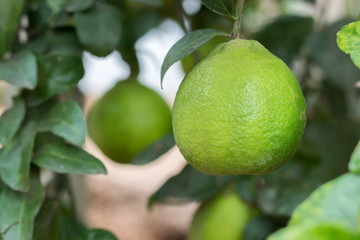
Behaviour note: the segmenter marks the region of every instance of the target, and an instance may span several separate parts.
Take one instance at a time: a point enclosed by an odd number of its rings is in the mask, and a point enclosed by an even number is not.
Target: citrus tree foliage
[[[194,64],[204,56],[196,51],[213,38],[232,36],[233,22],[237,20],[236,1],[228,0],[201,0],[203,5],[195,15],[187,14],[183,8],[182,1],[168,0],[10,0],[0,0],[0,79],[17,87],[18,93],[14,98],[11,106],[0,117],[0,239],[8,240],[77,239],[117,239],[110,233],[100,229],[89,229],[77,221],[67,174],[103,174],[107,171],[98,159],[81,149],[85,139],[87,129],[81,106],[76,86],[84,74],[82,55],[85,50],[101,58],[117,49],[130,67],[132,76],[136,76],[140,71],[135,49],[135,42],[152,28],[169,18],[178,23],[187,34],[170,50],[159,72],[159,79],[169,81],[165,74],[171,65],[190,54],[195,58]],[[360,136],[360,123],[359,92],[354,86],[360,78],[358,44],[359,24],[351,19],[346,19],[316,27],[313,18],[296,15],[281,15],[257,29],[248,26],[244,17],[240,36],[250,39],[256,39],[290,67],[301,65],[301,70],[296,73],[307,102],[307,124],[302,141],[295,154],[287,165],[275,172],[260,176],[212,176],[201,173],[189,166],[171,178],[150,197],[149,204],[177,204],[195,201],[201,202],[211,198],[230,185],[235,186],[238,194],[249,204],[259,209],[259,216],[250,221],[245,227],[243,239],[291,239],[351,239],[359,239],[359,147],[355,148]],[[174,136],[170,135],[155,142],[134,158],[133,163],[144,164],[154,159],[174,145]],[[244,12],[254,12],[258,7],[260,0],[245,0]],[[40,174],[45,171],[55,172],[53,180],[45,185],[40,183]],[[307,3],[315,7],[314,1],[308,0]],[[322,73],[314,75],[314,69]],[[283,4],[284,0],[274,3]]]
[[[131,59],[134,63],[134,45],[136,40],[166,16],[160,12],[162,4],[154,4],[152,0],[144,3],[88,0],[54,1],[37,0],[25,1],[21,0],[9,1],[0,1],[0,79],[18,88],[18,93],[14,98],[11,105],[0,117],[0,235],[3,240],[18,239],[116,239],[111,233],[99,229],[89,230],[76,220],[73,201],[66,174],[107,174],[104,165],[95,157],[80,148],[85,141],[87,128],[80,101],[75,88],[84,74],[82,55],[85,50],[97,56],[105,56],[117,49],[127,48],[126,59]],[[49,184],[44,185],[40,183],[40,174],[46,170],[56,173]],[[134,29],[140,15],[152,19],[146,27]],[[151,11],[146,8],[146,14],[141,10],[144,6],[151,7]],[[133,27],[127,27],[126,22],[131,22]],[[136,14],[136,19],[130,19]],[[129,9],[134,12],[129,14]]]

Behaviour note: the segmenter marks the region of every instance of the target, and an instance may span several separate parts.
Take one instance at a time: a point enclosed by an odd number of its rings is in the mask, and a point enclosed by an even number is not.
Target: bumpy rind
[[[295,77],[285,63],[271,53],[256,41],[238,39],[221,44],[191,70],[186,76],[179,88],[173,107],[173,129],[176,142],[181,152],[185,158],[192,166],[205,173],[216,175],[262,174],[271,172],[283,166],[294,153],[303,133],[306,121],[305,112],[305,101],[299,84]]]

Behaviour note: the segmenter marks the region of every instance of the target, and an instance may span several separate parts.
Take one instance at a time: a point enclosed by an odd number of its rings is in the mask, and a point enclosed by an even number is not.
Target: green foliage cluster
[[[139,70],[134,48],[136,40],[158,24],[161,20],[169,16],[164,10],[162,1],[122,1],[66,0],[58,1],[36,0],[18,0],[14,1],[0,1],[0,79],[19,88],[19,94],[14,97],[12,106],[5,111],[0,117],[0,238],[5,240],[28,239],[116,239],[113,235],[103,230],[89,230],[78,222],[68,179],[65,174],[105,174],[106,170],[101,162],[81,148],[87,133],[86,123],[81,107],[82,101],[78,100],[80,95],[76,90],[76,86],[84,74],[82,55],[85,50],[101,58],[116,50],[122,51],[124,59],[131,65],[133,75],[137,75]],[[50,183],[40,184],[40,174],[45,171],[50,171],[55,174]]]
[[[12,106],[0,116],[0,236],[3,240],[24,239],[116,239],[111,233],[98,229],[88,229],[77,221],[73,199],[66,174],[88,174],[107,173],[100,161],[80,148],[85,140],[87,128],[79,102],[67,98],[76,94],[75,87],[84,74],[82,52],[88,51],[97,56],[105,56],[115,50],[120,51],[124,59],[130,65],[132,77],[139,74],[139,66],[135,50],[135,42],[149,30],[168,18],[176,20],[185,31],[192,30],[169,51],[161,70],[161,80],[171,65],[191,53],[195,54],[199,47],[216,36],[230,36],[234,22],[240,18],[231,7],[236,1],[202,0],[203,6],[196,14],[190,16],[185,13],[180,1],[164,0],[27,0],[1,0],[0,5],[0,79],[18,87],[20,92],[13,100]],[[353,86],[360,78],[360,73],[351,60],[358,66],[359,51],[357,47],[359,28],[358,22],[347,25],[353,19],[344,19],[320,28],[315,26],[313,18],[296,15],[283,14],[258,30],[243,28],[241,34],[245,37],[257,40],[291,67],[300,66],[301,70],[296,73],[302,87],[307,103],[307,126],[301,143],[296,153],[286,166],[271,174],[260,176],[211,176],[198,172],[188,165],[177,175],[169,179],[149,200],[149,204],[179,204],[194,201],[206,201],[231,185],[235,185],[237,192],[246,203],[259,209],[259,216],[250,221],[245,228],[243,239],[258,240],[269,236],[270,240],[290,239],[359,239],[360,146],[352,153],[360,137],[360,91]],[[175,144],[172,136],[166,136],[147,148],[132,161],[136,164],[144,164],[154,159]],[[56,173],[52,181],[45,185],[40,183],[40,172],[48,170]],[[259,0],[245,0],[244,12],[257,8]],[[306,1],[313,6],[315,1]]]

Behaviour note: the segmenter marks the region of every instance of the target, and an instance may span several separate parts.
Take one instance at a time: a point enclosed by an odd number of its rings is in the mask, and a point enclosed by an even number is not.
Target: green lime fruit
[[[274,171],[284,165],[294,153],[301,138],[304,130],[306,120],[305,111],[305,101],[299,84],[295,77],[285,63],[271,53],[257,41],[236,39],[219,45],[205,58],[201,61],[186,75],[177,92],[173,108],[173,130],[176,143],[186,160],[194,167],[202,172],[214,175],[264,174]]]
[[[171,123],[171,113],[169,107],[162,97],[157,93],[134,80],[126,80],[118,83],[101,98],[90,110],[87,118],[90,136],[104,154],[114,161],[121,163],[127,163],[131,161],[133,157],[150,144],[156,140],[170,133],[172,128]]]
[[[235,192],[229,191],[225,191],[209,201],[203,203],[195,214],[189,230],[188,240],[241,240],[245,228],[248,222],[258,214],[258,211],[250,207],[245,203],[242,200]]]

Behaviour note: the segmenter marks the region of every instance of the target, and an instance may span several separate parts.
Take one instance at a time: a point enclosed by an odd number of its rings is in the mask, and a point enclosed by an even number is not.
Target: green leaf
[[[131,163],[135,165],[142,165],[150,162],[156,159],[165,153],[171,148],[175,145],[175,140],[173,134],[171,133],[157,140],[151,144],[138,154],[132,159]]]
[[[216,36],[227,36],[227,34],[221,31],[212,29],[203,29],[194,31],[187,34],[173,45],[167,54],[162,65],[161,70],[161,86],[163,81],[164,76],[168,69],[175,63],[196,50],[201,46],[211,39]]]
[[[39,211],[42,201],[43,195],[43,191],[38,174],[33,172],[31,175],[31,182],[29,191],[27,193],[23,193],[11,190],[10,188],[6,188],[1,192],[0,199],[0,207],[1,211],[0,218],[0,231],[6,233],[2,235],[4,240],[28,240],[32,239],[33,231],[33,225],[35,217]]]
[[[11,46],[17,30],[20,16],[22,12],[25,0],[13,0],[9,1],[3,0],[0,3],[0,58],[9,50]]]
[[[66,101],[58,104],[54,107],[45,115],[43,119],[39,125],[39,131],[49,131],[59,136],[76,145],[82,145],[85,141],[87,129],[86,122],[82,110],[75,101]]]
[[[35,1],[30,5],[32,6],[27,9],[27,13],[29,24],[29,29],[39,29],[46,28],[49,23],[53,13],[49,6],[45,3],[47,2],[42,0],[40,1]],[[33,37],[27,44],[31,43],[34,39]]]
[[[279,228],[279,225],[273,218],[266,216],[261,215],[251,220],[246,226],[243,233],[242,240],[263,240],[273,232]]]
[[[309,35],[308,43],[310,48],[309,53],[311,58],[324,72],[327,79],[336,86],[341,88],[345,90],[354,88],[354,84],[360,79],[360,72],[358,68],[352,63],[348,56],[339,49],[336,42],[336,34],[341,27],[349,22],[349,20],[342,20],[337,22],[336,22],[331,25],[324,28],[319,32],[315,32]]]
[[[175,204],[179,204],[186,203],[194,201],[203,201],[213,196],[217,193],[221,191],[229,182],[233,178],[228,176],[214,176],[205,174],[196,170],[188,164],[179,174],[171,178],[156,192],[150,197],[149,202],[150,206],[155,203]]]
[[[100,160],[99,160],[85,151],[77,147],[61,142],[62,141],[52,142],[47,143],[43,143],[35,153],[32,162],[38,166],[58,173],[85,174],[106,174],[106,169]]]
[[[87,236],[87,240],[100,240],[98,239],[105,240],[117,240],[117,239],[113,234],[108,231],[101,229],[91,229],[90,231],[89,229]]]
[[[46,1],[49,8],[56,14],[61,15],[62,11],[66,11],[71,12],[81,11],[85,10],[89,8],[94,4],[94,0],[48,0]]]
[[[280,217],[289,217],[297,206],[307,198],[321,183],[319,180],[310,177],[306,172],[310,170],[304,166],[302,162],[305,159],[298,159],[292,158],[287,165],[275,172],[263,176],[259,179],[264,183],[256,185],[256,202],[258,206],[262,211],[264,213],[268,215]]]
[[[45,202],[38,217],[36,219],[34,233],[34,240],[86,240],[88,231],[84,225],[78,222],[72,214],[69,214],[68,210],[63,202],[56,201],[52,201],[52,203]],[[44,212],[44,207],[46,207],[47,213]],[[41,223],[39,221],[42,216]]]
[[[34,52],[35,54],[40,55],[44,55],[59,54],[57,55],[71,54],[78,55],[82,53],[83,49],[77,38],[75,30],[66,28],[67,29],[63,29],[48,31],[38,36],[31,41],[27,44],[27,48]]]
[[[11,142],[14,136],[18,130],[25,116],[26,110],[24,102],[22,99],[15,99],[12,107],[3,113],[0,117],[0,143],[5,147]]]
[[[51,54],[45,56],[39,57],[39,83],[37,87],[34,91],[28,92],[27,99],[27,103],[32,106],[37,105],[47,100],[57,94],[68,90],[75,87],[84,74],[84,70],[82,60],[79,56],[70,54]]]
[[[348,173],[337,178],[329,182],[324,184],[310,195],[294,212],[288,225],[295,225],[304,222],[318,223],[319,222],[331,222],[350,229],[359,229],[358,222],[358,214],[360,210],[360,176],[355,174]]]
[[[201,0],[202,4],[212,11],[221,15],[232,17],[232,15],[228,9],[226,5],[225,5],[223,0]]]
[[[321,223],[310,224],[306,223],[300,224],[293,226],[285,228],[271,235],[267,240],[303,240],[307,239],[325,240],[351,240],[360,239],[360,234],[345,228],[339,225],[334,224],[330,223],[325,223],[321,222]]]
[[[258,184],[258,180],[259,180],[257,176],[249,175],[238,175],[240,176],[236,176],[235,183],[235,188],[239,196],[246,202],[253,204],[255,204],[255,197],[256,189]]]
[[[93,54],[97,56],[106,56],[118,47],[121,37],[121,16],[117,8],[111,6],[103,3],[97,5],[89,10],[84,12],[79,12],[75,14],[75,25],[78,37],[85,48]]]
[[[313,26],[313,19],[308,17],[292,16],[281,16],[274,21],[265,26],[263,29],[253,35],[253,39],[257,40],[264,45],[267,49],[278,57],[282,59],[286,64],[290,65],[295,56],[299,53],[301,47],[305,41],[307,37],[311,31]]]
[[[360,51],[359,47],[360,43],[360,21],[356,21],[358,22],[353,22],[347,25],[343,26],[339,32],[337,32],[337,43],[340,49],[346,53],[351,55],[350,56],[350,57],[354,64],[359,68],[360,68]]]
[[[36,58],[31,52],[25,51],[27,52],[22,52],[14,56],[14,58],[7,62],[0,62],[0,79],[9,82],[9,83],[19,87],[23,87],[29,89],[34,89],[37,83],[37,65]]]
[[[131,0],[131,1],[139,3],[144,4],[151,6],[155,6],[158,7],[162,5],[163,3],[163,1],[161,0]]]
[[[356,147],[353,153],[352,154],[349,164],[349,169],[351,172],[360,174],[360,140]]]
[[[299,160],[306,163],[307,161],[309,178],[316,179],[323,183],[333,179],[348,171],[348,162],[355,145],[358,141],[359,134],[356,134],[355,130],[359,128],[359,126],[349,127],[352,125],[342,117],[337,123],[334,118],[330,121],[322,120],[308,120],[306,128],[301,142],[298,148],[298,152]],[[329,96],[336,101],[336,105],[341,100],[334,98],[334,95]]]
[[[0,175],[2,180],[10,187],[15,190],[24,191],[28,191],[30,186],[29,179],[30,167],[30,163],[35,139],[37,126],[35,122],[30,122],[23,126],[12,142],[8,145],[0,150]]]
[[[70,12],[78,11],[82,11],[87,9],[93,5],[94,4],[94,0],[66,0],[65,9],[66,10]]]

